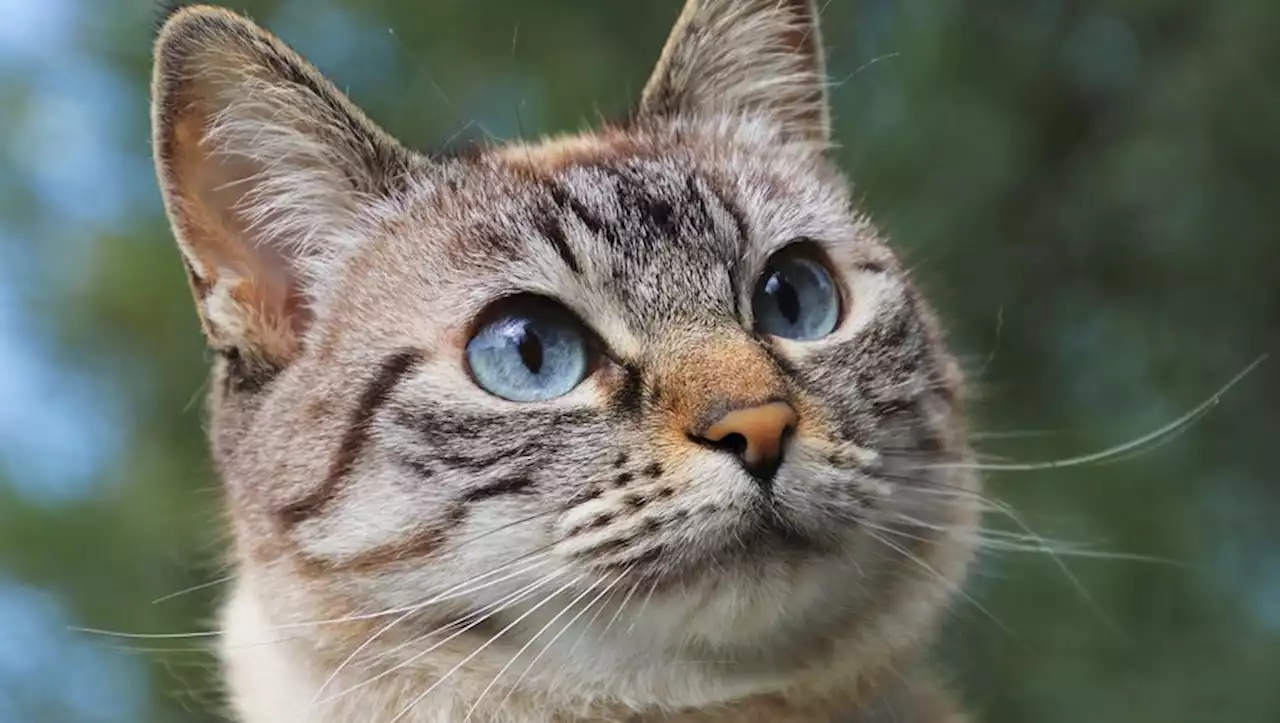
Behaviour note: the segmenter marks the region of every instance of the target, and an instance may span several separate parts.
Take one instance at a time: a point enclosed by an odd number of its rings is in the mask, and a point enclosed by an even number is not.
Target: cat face
[[[631,122],[585,135],[484,149],[465,157],[429,159],[400,148],[282,43],[239,17],[207,8],[182,11],[161,32],[155,90],[156,164],[221,382],[212,399],[212,441],[235,527],[242,572],[273,592],[267,605],[282,624],[392,610],[408,619],[373,646],[385,650],[452,621],[515,646],[549,629],[564,636],[543,651],[579,681],[608,687],[624,676],[697,668],[725,678],[782,677],[869,649],[894,651],[919,636],[963,570],[974,519],[976,482],[952,463],[966,461],[958,376],[931,315],[870,223],[852,207],[844,178],[824,159],[827,127],[816,19],[808,3],[693,1],[680,20]]]

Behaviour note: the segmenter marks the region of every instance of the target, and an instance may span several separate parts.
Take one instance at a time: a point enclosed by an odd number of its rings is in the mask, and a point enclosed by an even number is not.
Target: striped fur
[[[282,42],[238,15],[201,5],[177,11],[164,23],[157,46],[152,110],[158,177],[220,378],[210,400],[211,442],[236,536],[237,589],[224,610],[226,672],[233,708],[244,723],[390,721],[652,721],[826,721],[961,720],[942,688],[918,668],[917,657],[966,566],[977,515],[975,478],[923,464],[967,460],[960,378],[932,315],[871,223],[853,208],[846,180],[824,157],[828,127],[817,14],[810,0],[689,0],[631,121],[589,134],[485,149],[466,157],[429,159],[400,147]],[[467,373],[463,350],[478,320],[494,301],[523,294],[554,298],[582,322],[602,351],[588,379],[561,399],[510,403],[482,391]],[[817,248],[839,277],[845,316],[833,335],[807,343],[753,334],[751,295],[770,255],[798,241]],[[727,456],[690,439],[719,409],[778,400],[791,404],[799,421],[766,493]],[[491,609],[553,571],[560,575],[453,638],[431,632],[465,615]]]

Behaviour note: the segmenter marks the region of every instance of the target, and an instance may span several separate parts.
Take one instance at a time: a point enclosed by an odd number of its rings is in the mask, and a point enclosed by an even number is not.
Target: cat
[[[591,132],[432,157],[405,149],[277,37],[236,13],[203,4],[174,9],[156,41],[152,97],[153,144],[159,184],[215,367],[207,430],[234,538],[235,585],[220,614],[221,655],[232,716],[242,723],[692,721],[957,723],[968,717],[921,656],[969,564],[981,500],[964,423],[964,383],[935,317],[828,157],[830,130],[823,51],[815,0],[688,0],[630,117]]]

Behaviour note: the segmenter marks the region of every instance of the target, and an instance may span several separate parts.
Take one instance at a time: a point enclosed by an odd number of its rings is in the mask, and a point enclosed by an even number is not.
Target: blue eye
[[[523,402],[548,400],[568,393],[585,378],[590,363],[585,329],[569,313],[549,302],[525,297],[516,302],[504,301],[498,313],[489,315],[467,344],[466,359],[475,380],[486,391],[509,400]]]
[[[832,332],[838,324],[840,313],[840,295],[835,282],[824,264],[811,252],[806,253],[804,244],[781,251],[770,260],[755,290],[752,302],[756,329],[760,332],[774,336],[799,340],[811,340],[820,338]]]

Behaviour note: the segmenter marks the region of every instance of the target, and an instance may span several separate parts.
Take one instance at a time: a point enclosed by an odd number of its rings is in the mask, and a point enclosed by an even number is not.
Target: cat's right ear
[[[820,150],[827,148],[830,132],[829,107],[826,90],[825,64],[816,0],[687,0],[642,95],[637,114],[643,118],[675,119],[684,116],[755,117],[772,121],[784,142],[805,144]]]
[[[162,25],[156,45],[152,93],[153,150],[165,206],[185,263],[209,345],[255,366],[280,369],[293,359],[311,319],[312,281],[360,237],[360,209],[370,201],[394,194],[421,160],[377,127],[319,72],[271,34],[241,16],[207,5],[179,8]]]

